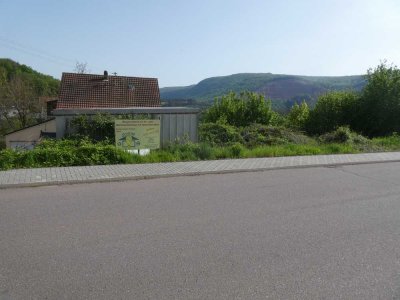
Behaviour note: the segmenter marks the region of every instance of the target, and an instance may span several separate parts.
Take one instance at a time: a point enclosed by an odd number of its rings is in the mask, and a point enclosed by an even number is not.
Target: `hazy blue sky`
[[[87,62],[92,73],[100,73],[105,70],[123,75],[157,77],[161,86],[187,85],[195,83],[207,77],[246,72],[263,72],[310,75],[345,75],[365,73],[368,68],[376,66],[382,59],[400,65],[400,0],[220,0],[106,0],[0,0],[0,57],[7,57],[28,65],[41,72],[60,78],[62,71],[73,71],[76,61]]]

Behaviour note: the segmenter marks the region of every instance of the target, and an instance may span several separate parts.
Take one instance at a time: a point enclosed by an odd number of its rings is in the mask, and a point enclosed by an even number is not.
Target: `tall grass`
[[[211,146],[207,143],[199,143],[173,144],[165,149],[155,150],[145,156],[141,156],[123,151],[105,143],[93,143],[87,140],[74,140],[46,141],[34,149],[29,151],[0,150],[0,170],[20,168],[51,167],[115,164],[157,163],[166,162],[204,160],[236,158],[250,158],[330,154],[341,154],[380,151],[391,151],[400,150],[400,137],[395,134],[389,137],[375,138],[361,145],[353,142],[349,143],[323,143],[295,144],[291,143],[278,145],[266,145],[248,148],[238,143],[226,146]]]
[[[373,145],[380,147],[385,150],[390,151],[400,150],[400,135],[396,133],[395,133],[390,136],[374,138],[371,140]]]

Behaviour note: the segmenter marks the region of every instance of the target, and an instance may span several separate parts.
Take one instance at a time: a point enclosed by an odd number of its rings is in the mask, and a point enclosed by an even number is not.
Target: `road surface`
[[[219,175],[210,175],[121,182],[85,184],[31,188],[8,189],[0,191],[0,299],[400,299],[400,163],[377,164],[324,168],[292,169]]]

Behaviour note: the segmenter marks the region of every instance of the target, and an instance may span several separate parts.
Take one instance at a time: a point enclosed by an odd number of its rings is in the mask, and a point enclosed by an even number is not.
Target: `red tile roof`
[[[62,75],[59,99],[57,103],[57,109],[78,108],[113,108],[136,107],[157,107],[161,106],[160,101],[160,96],[158,82],[157,78],[124,77],[126,76],[108,76],[106,81],[104,75],[83,74],[69,73],[63,73]]]

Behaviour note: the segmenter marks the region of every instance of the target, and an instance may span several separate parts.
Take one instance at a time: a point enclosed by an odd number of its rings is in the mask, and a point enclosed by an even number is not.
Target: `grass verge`
[[[389,137],[376,138],[362,144],[350,143],[330,143],[290,144],[263,146],[248,148],[238,143],[227,146],[211,146],[206,143],[193,144],[189,143],[181,145],[175,144],[170,146],[165,149],[152,151],[148,156],[141,156],[125,152],[105,143],[92,143],[87,140],[75,141],[76,140],[45,141],[33,150],[27,151],[0,150],[0,170],[23,168],[52,167],[117,164],[152,163],[217,159],[240,158],[274,157],[287,156],[315,155],[330,154],[342,154],[383,151],[400,151],[400,136],[394,135]]]

